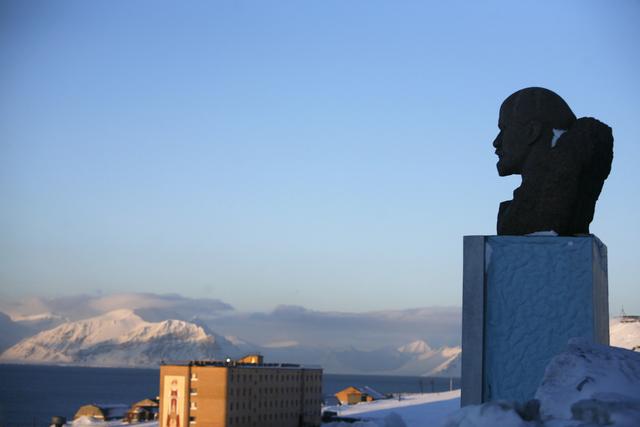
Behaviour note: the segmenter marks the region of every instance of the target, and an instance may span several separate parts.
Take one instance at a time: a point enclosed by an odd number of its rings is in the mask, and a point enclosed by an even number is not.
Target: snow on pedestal
[[[542,382],[535,393],[540,405],[539,413],[531,415],[526,420],[520,415],[525,402],[513,402],[503,401],[467,406],[448,417],[444,424],[445,427],[473,427],[489,426],[512,427],[593,427],[598,426],[625,427],[640,427],[640,353],[620,348],[592,343],[584,339],[571,339],[565,351],[554,357],[547,366]]]
[[[620,348],[594,344],[582,339],[574,339],[569,342],[567,350],[552,359],[546,369],[542,382],[537,391],[535,396],[541,403],[542,418],[570,419],[572,417],[589,417],[585,412],[590,411],[600,412],[604,420],[607,412],[612,419],[631,416],[635,417],[636,426],[640,426],[640,353]]]

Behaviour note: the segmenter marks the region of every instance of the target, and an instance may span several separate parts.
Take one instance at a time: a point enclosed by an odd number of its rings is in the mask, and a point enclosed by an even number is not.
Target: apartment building
[[[261,355],[250,355],[237,361],[193,361],[185,363],[163,364],[160,368],[160,404],[159,427],[304,427],[319,426],[321,422],[322,380],[322,369],[318,367],[305,367],[294,364],[264,363]]]

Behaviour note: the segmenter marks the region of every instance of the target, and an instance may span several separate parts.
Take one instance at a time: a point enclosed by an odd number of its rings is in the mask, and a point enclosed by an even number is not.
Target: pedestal
[[[583,337],[602,344],[609,344],[609,326],[606,246],[595,236],[577,237],[524,236],[464,236],[462,357],[462,406],[497,400],[525,401],[533,398],[550,358],[563,351],[570,337]]]

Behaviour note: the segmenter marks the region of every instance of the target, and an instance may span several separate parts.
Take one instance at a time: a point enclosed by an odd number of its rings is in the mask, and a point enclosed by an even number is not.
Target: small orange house
[[[369,402],[373,401],[387,398],[386,396],[374,390],[367,386],[359,387],[350,386],[336,393],[335,396],[339,401],[343,405],[347,404],[349,405],[356,404],[362,402]]]

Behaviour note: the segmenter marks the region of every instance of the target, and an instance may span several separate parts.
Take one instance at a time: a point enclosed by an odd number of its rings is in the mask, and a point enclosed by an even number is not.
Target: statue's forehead
[[[499,125],[505,125],[509,123],[513,118],[514,113],[513,108],[513,102],[508,97],[502,104],[500,108],[498,122]]]
[[[499,124],[508,124],[515,120],[520,121],[525,121],[536,115],[535,114],[535,104],[533,96],[518,92],[508,97],[502,104],[500,108],[499,120]]]

